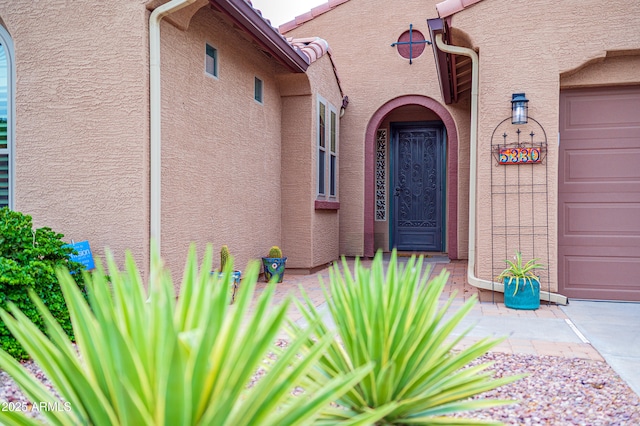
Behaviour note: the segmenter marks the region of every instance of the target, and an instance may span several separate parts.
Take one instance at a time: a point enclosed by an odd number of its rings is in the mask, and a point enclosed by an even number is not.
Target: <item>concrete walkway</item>
[[[605,361],[640,395],[640,344],[640,304],[625,304],[573,301],[566,307],[542,303],[539,309],[534,311],[513,310],[505,307],[503,303],[478,302],[454,333],[458,335],[469,326],[475,326],[460,343],[462,347],[488,336],[508,338],[492,350],[498,352],[556,356]],[[439,274],[444,267],[451,274],[441,299],[445,300],[456,293],[451,309],[455,310],[473,295],[479,293],[476,288],[466,283],[466,261],[452,261],[437,258],[426,261],[432,265],[431,277]],[[319,281],[320,277],[328,283],[329,269],[324,269],[316,274],[300,276],[285,273],[285,281],[277,287],[276,300],[282,300],[288,293],[300,298],[299,286],[303,288],[319,311],[328,319],[329,315]],[[290,317],[302,325],[304,320],[296,309],[291,308]],[[258,292],[266,285],[258,283]],[[371,261],[363,261],[364,266]]]
[[[630,386],[640,396],[640,303],[608,302],[573,300],[566,306],[561,308],[576,326],[579,331],[598,351],[606,361]]]

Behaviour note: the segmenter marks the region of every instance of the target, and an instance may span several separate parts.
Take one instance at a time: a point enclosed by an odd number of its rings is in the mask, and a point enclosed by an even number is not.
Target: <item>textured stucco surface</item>
[[[338,257],[337,212],[327,217],[314,211],[316,166],[315,93],[319,94],[335,105],[341,98],[328,55],[311,64],[306,74],[291,74],[260,51],[255,44],[239,34],[219,13],[205,7],[195,13],[185,32],[167,22],[162,25],[163,148],[162,215],[163,254],[170,259],[183,259],[190,242],[196,242],[199,247],[211,242],[216,252],[222,244],[227,244],[235,257],[237,267],[243,269],[250,260],[265,256],[272,245],[281,245],[289,269],[308,270]],[[205,42],[218,49],[219,77],[214,79],[204,73]],[[254,77],[263,80],[264,98],[262,104],[254,100]],[[179,269],[182,265],[173,261],[170,268]]]
[[[308,74],[291,74],[205,1],[201,0],[161,23],[162,133],[162,256],[178,279],[190,243],[195,242],[201,254],[209,242],[217,253],[221,244],[228,244],[240,268],[266,254],[272,245],[281,245],[293,268],[311,269],[338,257],[338,212],[327,213],[314,211],[316,164],[316,92],[338,108],[342,99],[328,55],[311,64]],[[147,266],[149,227],[149,136],[148,26],[149,10],[163,2],[121,2],[118,8],[94,2],[78,7],[70,2],[49,2],[34,8],[32,4],[0,1],[0,16],[14,40],[17,66],[16,209],[33,215],[36,226],[49,226],[75,240],[88,239],[98,257],[108,245],[120,261],[126,248],[131,248],[144,270]],[[205,42],[218,49],[219,75],[217,79],[204,74]],[[263,80],[263,103],[254,100],[254,77]]]
[[[342,103],[342,97],[335,76],[329,55],[325,55],[310,66],[307,72],[311,82],[314,95],[313,112],[314,142],[312,152],[312,162],[314,173],[314,189],[312,193],[315,202],[317,189],[317,173],[318,161],[317,139],[316,132],[318,116],[318,107],[317,100],[319,95],[327,104],[327,124],[329,129],[330,121],[330,106],[336,114],[338,154],[337,160],[339,171],[342,160],[342,152],[344,145],[340,131],[340,107]],[[313,250],[312,266],[322,265],[336,259],[339,254],[339,226],[340,210],[315,210],[314,203],[311,203],[313,220],[312,224],[313,234],[312,246]],[[327,196],[318,199],[325,201],[343,201],[340,186],[342,176],[338,173],[337,193],[335,198],[329,196],[327,187]],[[327,155],[327,165],[330,157]],[[330,138],[326,142],[330,144]]]
[[[476,276],[491,280],[493,269],[503,261],[494,256],[490,181],[494,163],[490,154],[491,136],[497,125],[510,114],[511,93],[525,92],[528,98],[530,115],[539,121],[546,132],[548,145],[546,180],[548,197],[535,203],[531,215],[522,214],[523,221],[548,215],[548,229],[544,235],[537,235],[522,246],[550,246],[542,261],[549,266],[549,288],[557,290],[557,225],[558,109],[560,88],[610,85],[639,84],[638,61],[640,50],[640,4],[621,0],[604,3],[593,0],[582,2],[552,2],[548,0],[536,0],[516,6],[507,0],[481,1],[451,17],[453,43],[473,48],[479,52],[480,67],[479,119],[476,224]],[[293,29],[288,35],[318,34],[329,41],[344,89],[351,101],[348,112],[342,120],[341,217],[341,252],[360,255],[363,251],[364,195],[365,166],[363,141],[367,124],[380,105],[399,96],[411,94],[428,96],[442,102],[432,55],[428,50],[410,65],[389,46],[412,22],[415,29],[427,34],[426,23],[415,18],[417,10],[427,17],[436,17],[435,3],[403,2],[390,9],[381,1],[351,0]],[[458,103],[446,107],[456,123],[459,138],[458,161],[458,235],[459,257],[466,257],[468,221],[469,127],[470,99],[467,92]],[[387,223],[375,223],[375,248],[388,243]],[[504,219],[505,210],[498,210],[493,222]],[[498,249],[508,254],[518,248],[509,246]],[[353,24],[367,21],[366,26]]]
[[[283,249],[292,256],[287,262],[287,268],[304,272],[337,259],[339,252],[339,210],[326,211],[316,210],[314,206],[317,198],[317,156],[318,112],[317,103],[318,95],[327,103],[337,108],[341,99],[330,58],[326,55],[311,64],[305,75],[278,75],[282,96],[282,206]],[[339,109],[335,112],[339,115]]]
[[[315,138],[316,131],[311,119],[307,120],[300,120],[301,116],[311,117],[314,110],[313,101],[307,77],[303,76],[307,82],[304,96],[299,90],[297,95],[282,97],[283,108],[282,115],[283,128],[282,141],[282,162],[288,166],[282,168],[282,223],[286,231],[283,235],[283,241],[282,248],[290,257],[287,262],[287,268],[304,268],[310,266],[313,252],[311,244],[312,238],[312,206],[315,193],[315,167],[311,167],[314,156],[315,146],[311,143]]]
[[[570,71],[561,75],[560,82],[561,89],[568,88],[579,88],[597,86],[609,86],[633,84],[638,84],[640,77],[640,45],[638,51],[624,52],[621,55],[609,54],[605,57],[596,59],[574,71]]]
[[[143,1],[118,2],[118,8],[110,3],[91,1],[80,4],[69,1],[44,2],[10,1],[2,0],[0,4],[0,17],[14,41],[16,62],[15,209],[32,215],[35,227],[48,226],[65,235],[65,240],[89,240],[94,254],[101,257],[105,246],[110,247],[118,260],[122,260],[125,249],[131,249],[142,268],[146,268],[146,257],[148,242],[148,171],[148,89],[147,12]]]
[[[640,75],[637,71],[637,57],[640,47],[640,4],[621,0],[604,3],[592,0],[580,2],[554,2],[542,0],[526,2],[514,7],[513,2],[503,0],[481,1],[472,7],[453,16],[452,26],[465,33],[479,51],[480,61],[479,127],[478,152],[477,273],[480,278],[491,279],[491,199],[490,178],[493,165],[489,154],[492,133],[497,124],[510,114],[511,93],[525,92],[529,101],[529,114],[541,123],[545,130],[549,144],[547,157],[548,177],[548,203],[538,202],[533,208],[536,215],[542,215],[549,211],[549,233],[550,257],[541,261],[549,266],[551,290],[557,289],[557,220],[558,114],[561,83],[565,86],[636,84],[640,83]],[[600,62],[597,59],[622,53],[627,54]],[[508,247],[505,252],[514,252],[518,247]],[[587,63],[592,65],[581,70]]]
[[[223,244],[228,245],[239,269],[243,269],[249,260],[265,256],[272,245],[281,245],[281,196],[280,192],[281,120],[281,102],[275,76],[281,66],[270,60],[208,7],[204,7],[193,16],[187,31],[182,31],[167,23],[162,23],[162,151],[162,241],[163,255],[170,259],[183,259],[190,242],[195,242],[200,247],[212,242],[216,253]],[[204,73],[205,46],[206,42],[218,50],[219,78],[212,78]],[[254,77],[263,80],[263,104],[254,101]],[[173,270],[182,265],[170,264]]]
[[[365,133],[371,118],[379,108],[391,100],[406,95],[425,95],[443,104],[436,75],[433,55],[429,48],[410,65],[408,60],[401,57],[391,44],[413,24],[415,29],[425,34],[429,33],[425,17],[436,17],[435,1],[430,3],[416,0],[394,3],[393,8],[388,8],[388,2],[380,0],[350,0],[292,30],[287,36],[303,37],[310,34],[317,35],[327,40],[331,48],[342,86],[351,103],[341,121],[340,182],[340,252],[349,255],[362,255],[364,251],[365,208],[364,204],[365,166]],[[455,119],[458,133],[468,138],[468,103],[466,109],[459,105],[446,108]],[[462,207],[467,203],[468,168],[458,172],[458,205]],[[466,213],[457,218],[459,257],[466,257]],[[468,163],[468,139],[461,139],[458,154],[460,164]],[[387,237],[378,224],[378,243],[385,243]],[[389,247],[375,245],[376,249]],[[416,118],[407,116],[406,121]],[[421,18],[415,17],[418,11]]]
[[[306,75],[291,75],[201,0],[170,23],[162,23],[162,120],[163,172],[162,251],[173,271],[181,270],[189,242],[196,242],[201,252],[206,243],[229,245],[241,268],[251,259],[261,257],[274,243],[283,246],[292,268],[309,269],[335,259],[338,254],[362,255],[365,248],[365,137],[372,118],[381,107],[400,97],[418,95],[442,104],[433,57],[429,48],[410,65],[391,45],[410,25],[428,35],[425,17],[436,17],[435,2],[412,0],[389,6],[384,0],[350,0],[294,29],[288,36],[320,36],[328,41],[342,86],[351,101],[340,122],[339,175],[339,211],[316,210],[316,99],[320,95],[339,110],[341,98],[328,55],[311,65]],[[132,249],[140,265],[147,265],[149,225],[148,8],[143,0],[120,1],[115,5],[91,1],[80,6],[70,1],[32,3],[0,0],[0,17],[14,41],[16,63],[16,209],[33,215],[35,226],[49,226],[75,240],[88,239],[98,257],[108,245],[120,261],[126,248]],[[622,0],[571,2],[533,0],[515,6],[508,0],[482,1],[452,16],[454,42],[480,51],[476,276],[490,280],[496,261],[492,256],[491,197],[491,135],[497,124],[509,115],[511,93],[526,92],[530,115],[540,122],[547,134],[548,200],[534,205],[531,218],[548,212],[550,256],[542,261],[549,265],[551,288],[557,288],[556,271],[558,95],[563,88],[640,84],[640,3]],[[469,94],[454,105],[443,106],[455,123],[458,138],[457,207],[457,257],[467,256],[469,164]],[[220,63],[218,80],[204,75],[205,42],[218,49]],[[407,109],[381,123],[429,117]],[[254,76],[264,81],[264,103],[260,104],[253,99]],[[376,249],[388,243],[388,232],[375,223]],[[508,254],[516,247],[503,247]]]

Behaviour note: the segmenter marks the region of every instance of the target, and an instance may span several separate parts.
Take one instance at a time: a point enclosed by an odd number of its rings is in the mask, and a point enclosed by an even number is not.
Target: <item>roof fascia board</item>
[[[255,9],[244,0],[209,0],[212,6],[226,15],[275,58],[293,72],[305,72],[309,65],[305,56],[292,46],[263,18],[259,15]]]
[[[438,77],[440,84],[441,91],[445,104],[451,104],[457,102],[457,92],[455,88],[452,64],[453,59],[449,53],[446,53],[439,49],[434,41],[432,44]],[[443,34],[443,39],[448,43],[448,34],[445,30],[445,24],[442,18],[427,19],[431,41],[435,40],[436,34]]]

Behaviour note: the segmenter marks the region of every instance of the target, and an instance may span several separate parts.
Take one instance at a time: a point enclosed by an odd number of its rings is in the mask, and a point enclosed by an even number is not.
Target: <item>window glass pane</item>
[[[262,103],[263,99],[263,81],[256,77],[255,79],[254,96],[255,100]]]
[[[325,112],[325,106],[322,102],[319,105],[319,145],[324,148],[326,145],[326,135]]]
[[[336,113],[332,111],[331,112],[331,124],[330,122],[331,128],[331,152],[334,153],[336,152]]]
[[[335,197],[336,193],[336,156],[332,154],[330,157],[330,195]]]
[[[206,44],[205,70],[207,74],[217,77],[218,73],[217,68],[217,50],[210,45]]]
[[[318,194],[325,194],[325,153],[324,149],[319,149],[318,156],[319,154],[318,173]]]

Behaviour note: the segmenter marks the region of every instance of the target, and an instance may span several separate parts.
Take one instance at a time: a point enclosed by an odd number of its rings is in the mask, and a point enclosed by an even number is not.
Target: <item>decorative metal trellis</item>
[[[497,125],[491,137],[491,160],[496,162],[491,168],[491,192],[492,282],[506,266],[504,260],[513,258],[516,251],[522,252],[523,262],[536,257],[545,265],[545,269],[539,271],[542,290],[550,291],[551,264],[549,236],[549,192],[546,132],[538,121],[529,116],[529,122],[525,124],[513,125],[510,116]]]

